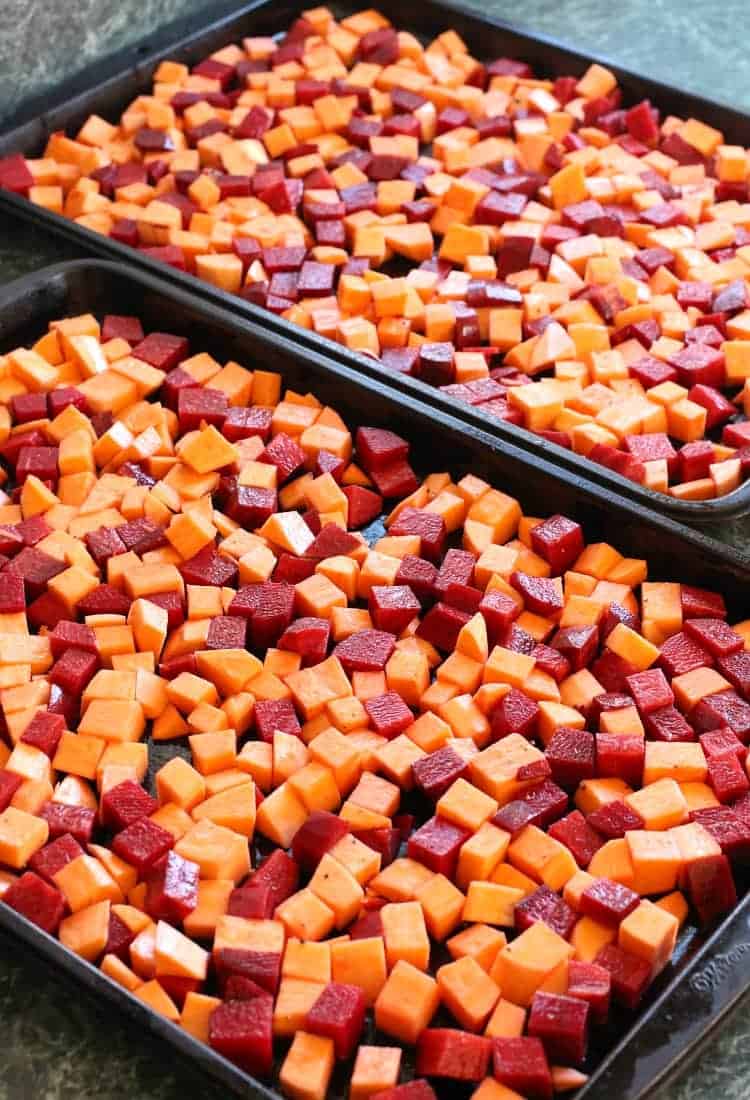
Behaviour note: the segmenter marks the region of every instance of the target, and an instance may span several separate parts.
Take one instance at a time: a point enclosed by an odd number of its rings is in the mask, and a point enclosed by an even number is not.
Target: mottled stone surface
[[[0,1014],[4,1038],[0,1069],[0,1100],[182,1100],[199,1095],[209,1100],[227,1097],[226,1091],[208,1083],[166,1047],[153,1042],[120,1015],[60,981],[41,963],[0,937]],[[631,68],[740,107],[750,108],[750,58],[746,32],[750,26],[746,0],[730,0],[720,7],[691,0],[627,0],[619,5],[593,0],[528,0],[519,8],[504,0],[486,0],[471,5],[512,22],[518,16],[526,27],[576,43],[579,48],[604,54]],[[54,0],[0,0],[0,116],[11,117],[17,104],[98,57],[147,36],[161,23],[200,9],[204,4],[192,0],[78,0],[73,5]],[[750,1000],[745,999],[695,1064],[685,1070],[677,1081],[655,1094],[653,1100],[705,1100],[716,1095],[725,1100],[746,1100],[750,1094]],[[80,255],[70,246],[0,218],[0,283],[60,260]],[[712,532],[739,546],[747,542],[745,524],[726,524]]]

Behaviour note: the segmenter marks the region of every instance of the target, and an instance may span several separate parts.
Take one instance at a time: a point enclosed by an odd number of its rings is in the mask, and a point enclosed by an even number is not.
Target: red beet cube
[[[737,902],[737,894],[730,864],[726,856],[722,855],[704,856],[687,864],[685,870],[686,885],[689,898],[698,915],[700,923],[705,926],[734,907]]]
[[[222,433],[230,442],[234,442],[257,435],[265,442],[270,438],[273,409],[261,406],[251,407],[230,407],[222,426]]]
[[[28,194],[29,189],[34,185],[35,181],[22,154],[14,154],[0,159],[0,188],[19,194]]]
[[[680,589],[682,610],[684,619],[726,619],[727,615],[726,605],[722,595],[702,588],[681,584]]]
[[[626,951],[614,944],[608,944],[596,955],[595,964],[607,970],[610,975],[612,992],[615,998],[631,1010],[636,1008],[644,993],[651,979],[651,968],[646,961]]]
[[[0,812],[4,811],[10,804],[13,797],[23,781],[22,777],[16,773],[5,770],[0,770]]]
[[[247,619],[226,615],[214,617],[210,623],[206,643],[206,649],[210,650],[245,649],[247,630]]]
[[[47,414],[47,402],[45,394],[41,393],[37,394],[30,393],[14,395],[10,402],[10,409],[13,420],[16,424],[27,423],[46,418]]]
[[[750,705],[738,696],[734,690],[727,690],[703,699],[695,707],[691,713],[690,720],[695,730],[699,732],[725,727],[730,727],[744,744],[750,742]]]
[[[603,878],[596,880],[583,891],[579,904],[580,912],[604,923],[618,924],[639,905],[639,897],[635,892],[622,884]]]
[[[713,659],[706,649],[696,640],[685,632],[681,631],[673,635],[662,644],[659,663],[670,679],[704,666],[710,667],[714,663]]]
[[[545,750],[545,755],[550,765],[552,778],[563,787],[575,788],[582,780],[593,777],[595,773],[595,738],[589,731],[560,727],[554,733]]]
[[[65,728],[65,721],[61,715],[52,714],[47,711],[38,711],[24,731],[20,741],[24,743],[34,745],[52,759]]]
[[[707,758],[708,780],[719,802],[726,804],[735,801],[750,790],[750,784],[744,767],[736,755],[724,755]]]
[[[175,840],[172,834],[148,818],[141,818],[128,826],[116,835],[112,843],[112,850],[123,859],[134,866],[141,877],[152,869],[174,846]]]
[[[252,530],[259,527],[277,511],[278,503],[276,490],[254,486],[237,486],[231,493],[226,506],[226,511],[229,516],[247,530]]]
[[[475,560],[474,555],[466,551],[457,549],[448,549],[438,571],[434,586],[434,590],[438,599],[445,600],[448,592],[453,586],[472,586],[474,578]]]
[[[200,871],[198,864],[183,858],[173,851],[169,851],[161,866],[148,878],[145,906],[147,911],[154,920],[164,920],[174,924],[180,923],[195,909],[198,899],[198,886]]]
[[[671,706],[645,716],[644,723],[648,735],[654,740],[671,741],[692,741],[696,739],[696,733],[681,713]]]
[[[381,854],[381,867],[387,866],[397,857],[401,844],[401,834],[399,829],[383,827],[364,830],[355,830],[354,835],[363,843]]]
[[[395,639],[393,635],[381,631],[363,630],[351,635],[336,645],[332,655],[337,657],[348,676],[355,671],[380,671],[384,669],[395,648]]]
[[[178,400],[178,415],[181,433],[185,433],[199,428],[202,421],[221,429],[228,411],[228,400],[223,391],[201,387],[187,387],[179,389]]]
[[[644,824],[642,818],[623,801],[616,799],[607,803],[587,816],[587,822],[607,839],[615,839],[622,838],[628,830],[643,828]]]
[[[688,396],[690,400],[706,409],[706,430],[710,431],[719,425],[727,422],[736,412],[735,406],[718,390],[713,387],[698,383],[689,390]]]
[[[396,737],[413,723],[414,717],[411,711],[406,705],[400,695],[394,691],[389,691],[369,699],[363,704],[373,729],[376,733],[389,739]]]
[[[419,509],[405,507],[399,514],[389,529],[389,534],[394,536],[409,535],[416,535],[420,537],[420,556],[432,562],[438,562],[443,553],[446,537],[445,523],[442,516]],[[463,553],[450,550],[448,554]]]
[[[27,871],[11,884],[2,899],[6,904],[49,934],[55,934],[65,912],[66,905],[63,896],[59,890],[31,871]]]
[[[133,346],[139,343],[144,339],[143,327],[138,317],[108,314],[102,319],[101,338],[103,343],[118,338],[123,339]]]
[[[416,491],[419,485],[417,478],[411,466],[404,460],[397,460],[388,466],[372,470],[370,475],[379,494],[385,498],[403,498]]]
[[[589,1005],[591,1019],[598,1023],[605,1023],[608,1015],[611,991],[611,980],[609,971],[597,964],[571,960],[569,964],[568,981],[568,995],[584,1001]]]
[[[597,628],[593,626],[567,626],[558,630],[549,643],[552,648],[560,652],[568,660],[572,672],[580,671],[591,663],[597,652],[599,645],[599,636]]]
[[[432,563],[422,558],[409,555],[405,555],[398,570],[395,580],[396,585],[407,585],[423,606],[433,597],[435,582],[437,578],[437,569]]]
[[[368,474],[377,469],[382,469],[399,459],[407,459],[409,451],[409,444],[402,438],[386,429],[362,427],[357,430],[356,437],[356,447],[361,462]]]
[[[416,860],[436,873],[441,873],[450,879],[454,875],[461,847],[471,835],[469,831],[453,824],[439,817],[432,817],[409,837],[407,849],[409,858]]]
[[[719,806],[693,811],[691,818],[704,826],[720,846],[723,852],[735,863],[744,864],[750,859],[750,826],[734,809],[727,806]]]
[[[685,621],[684,626],[685,633],[715,657],[725,657],[742,650],[744,646],[743,640],[723,619],[693,618]]]
[[[291,699],[270,699],[268,700],[258,700],[255,707],[254,716],[257,733],[260,739],[269,743],[273,741],[274,734],[277,730],[295,736],[301,736],[301,727]]]
[[[553,1094],[552,1079],[544,1047],[540,1039],[531,1036],[514,1038],[497,1038],[493,1039],[493,1068],[495,1078],[502,1084],[534,1100],[551,1100]]]
[[[576,913],[572,909],[557,893],[543,884],[515,906],[515,926],[517,931],[522,932],[534,923],[541,921],[565,939],[569,938],[577,921]]]
[[[230,976],[226,981],[224,987],[224,998],[228,1001],[246,1001],[254,999],[257,997],[268,997],[269,995],[266,991],[251,979],[243,976],[235,974]]]
[[[496,590],[486,592],[481,601],[478,609],[486,621],[490,645],[498,644],[499,640],[504,637],[520,613],[520,606],[513,598],[502,592]]]
[[[449,746],[444,746],[436,751],[417,760],[412,766],[415,785],[432,801],[436,802],[458,778],[465,776],[468,771],[468,762]]]
[[[307,1015],[304,1028],[314,1034],[325,1036],[333,1039],[337,1058],[346,1059],[351,1056],[360,1039],[365,1020],[366,1004],[364,994],[359,987],[334,982],[330,982],[320,994]]]
[[[717,660],[717,669],[729,682],[736,691],[747,699],[750,695],[750,652],[743,650]]]
[[[348,525],[350,529],[356,530],[365,526],[381,515],[383,504],[382,497],[371,490],[360,486],[345,486],[342,490],[348,501]]]
[[[275,952],[250,950],[241,948],[223,948],[215,958],[215,965],[220,987],[223,993],[224,984],[231,975],[239,975],[255,982],[267,993],[275,995],[279,984],[281,972],[281,955]]]
[[[277,470],[279,483],[283,483],[303,467],[305,460],[305,455],[298,443],[281,431],[275,436],[258,457],[258,461],[275,466]]]
[[[21,577],[24,582],[27,599],[31,600],[41,595],[45,591],[48,581],[66,569],[66,564],[41,550],[36,547],[24,547],[10,562],[5,568],[4,572],[10,575]]]
[[[97,653],[96,637],[92,628],[83,624],[69,621],[60,621],[50,635],[50,642],[53,657],[58,658],[63,655],[65,651],[72,647],[92,653]]]
[[[265,1077],[270,1076],[273,1066],[273,1037],[272,1030],[273,1002],[270,997],[258,997],[250,1000],[225,1002],[215,1008],[209,1017],[209,1043],[212,1048],[251,1074]]]
[[[672,705],[674,701],[674,695],[670,686],[663,673],[660,669],[650,669],[627,677],[627,684],[639,711],[645,715]]]
[[[520,733],[525,737],[530,738],[534,736],[540,711],[537,703],[517,689],[512,688],[492,710],[490,717],[493,739],[497,740],[511,733]]]
[[[300,654],[302,658],[303,668],[318,664],[324,660],[326,655],[330,633],[330,624],[327,620],[310,617],[304,617],[294,621],[284,632],[278,642],[278,648]]]
[[[3,571],[0,575],[0,614],[14,614],[25,611],[26,607],[23,577]]]
[[[724,756],[734,756],[744,763],[747,755],[747,749],[732,731],[728,729],[717,729],[701,735],[699,739],[702,748],[707,759],[714,758],[720,758]]]
[[[16,465],[16,480],[19,485],[23,484],[27,477],[33,475],[43,481],[56,482],[58,475],[58,448],[49,446],[24,446],[20,451]]]
[[[270,886],[250,882],[240,888],[235,888],[230,895],[227,910],[229,915],[242,917],[248,919],[272,919],[274,909],[272,891]]]
[[[289,584],[295,584],[302,580],[306,579],[315,572],[315,562],[309,559],[296,557],[287,553],[281,553],[271,579],[278,583],[285,582]]]
[[[531,654],[536,662],[536,667],[550,675],[559,685],[571,672],[570,664],[565,656],[557,650],[543,643],[538,643]]]
[[[107,790],[101,798],[101,819],[103,824],[117,831],[121,830],[141,819],[148,817],[158,809],[158,802],[151,797],[139,783],[132,779],[128,779]]]
[[[132,550],[140,556],[149,551],[154,550],[166,545],[166,540],[163,528],[151,520],[144,518],[131,521],[118,527],[118,535],[128,550]]]
[[[29,862],[30,869],[54,885],[54,875],[71,861],[84,854],[84,850],[75,838],[69,834],[64,834],[57,839],[47,844],[36,852]]]
[[[99,661],[97,654],[74,648],[66,650],[53,666],[49,674],[50,681],[56,684],[72,695],[80,697],[88,683],[98,669]]]
[[[594,830],[580,811],[576,810],[555,822],[549,827],[549,835],[565,845],[570,850],[579,866],[585,869],[598,849],[603,845],[603,838]]]
[[[532,549],[549,563],[554,575],[558,575],[571,568],[584,549],[583,528],[577,523],[561,515],[555,515],[532,528],[531,535]]]
[[[78,603],[77,608],[82,615],[106,614],[114,614],[127,615],[132,601],[124,592],[110,585],[102,584],[91,592]]]
[[[638,735],[599,733],[596,736],[597,774],[602,777],[618,777],[633,785],[640,786],[642,782],[645,753],[645,742],[643,737]]]
[[[189,350],[188,341],[183,337],[179,337],[171,334],[154,332],[149,334],[132,349],[132,355],[165,372],[170,371],[188,356]],[[219,392],[219,391],[202,391],[200,392]]]
[[[48,821],[50,838],[55,839],[67,833],[82,845],[90,843],[92,839],[96,818],[95,812],[85,807],[49,801],[43,807],[38,815]]]
[[[481,1081],[487,1073],[492,1052],[492,1040],[457,1029],[447,1028],[426,1028],[418,1038],[416,1051],[416,1073],[448,1080],[469,1081]]]
[[[451,653],[455,648],[456,642],[461,629],[471,617],[469,613],[449,606],[445,603],[440,602],[434,605],[420,623],[417,632],[417,636],[429,642],[442,652]]]
[[[238,567],[235,561],[217,552],[213,545],[209,544],[191,558],[181,564],[179,568],[185,582],[189,584],[204,585],[222,587],[235,585],[238,577]]]
[[[522,595],[526,609],[532,613],[545,617],[552,618],[558,617],[562,611],[563,605],[562,595],[558,586],[552,579],[534,576],[515,571],[510,576],[511,586]]]
[[[372,586],[369,597],[369,610],[375,628],[398,636],[420,612],[422,607],[409,586],[393,585],[391,586]]]
[[[85,540],[88,551],[100,567],[112,557],[126,552],[126,548],[115,528],[107,528],[103,527],[86,535]]]
[[[542,1040],[548,1058],[557,1063],[581,1065],[585,1058],[588,1034],[589,1004],[574,997],[540,991],[534,995],[528,1021],[528,1034]]]
[[[325,811],[313,811],[295,835],[292,845],[292,855],[298,865],[308,871],[314,871],[324,854],[328,851],[344,836],[349,832],[348,825],[335,814]]]
[[[305,556],[314,560],[319,561],[338,555],[347,556],[361,544],[359,539],[341,528],[337,524],[327,523],[319,530],[314,541],[306,551]]]
[[[264,859],[252,875],[248,885],[269,887],[271,894],[271,900],[273,909],[297,890],[299,878],[299,870],[295,861],[281,850],[277,849]]]

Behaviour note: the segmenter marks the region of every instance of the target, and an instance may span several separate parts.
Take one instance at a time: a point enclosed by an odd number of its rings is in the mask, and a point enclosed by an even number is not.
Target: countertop
[[[58,980],[44,964],[0,937],[0,1015],[4,1035],[0,1071],[0,1100],[180,1100],[200,1094],[206,1100],[223,1100],[227,1092],[210,1083],[112,1010]],[[746,0],[730,0],[710,7],[695,0],[629,0],[616,6],[599,0],[527,0],[520,10],[506,0],[475,0],[470,6],[513,22],[515,18],[527,28],[570,41],[579,48],[608,56],[626,67],[742,108],[750,109],[750,60],[746,32],[750,24]],[[0,125],[11,120],[17,105],[94,60],[147,37],[166,22],[213,6],[190,0],[79,0],[74,6],[57,0],[4,0],[0,5]],[[746,998],[695,1062],[685,1069],[677,1081],[655,1094],[652,1100],[703,1100],[720,1095],[723,1100],[746,1100],[750,1093],[750,999]],[[70,246],[0,217],[0,284],[58,260],[81,256]],[[738,541],[738,532],[727,525],[714,532],[732,543]]]

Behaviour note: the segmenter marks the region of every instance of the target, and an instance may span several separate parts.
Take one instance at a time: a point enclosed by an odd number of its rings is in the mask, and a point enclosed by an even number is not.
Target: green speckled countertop
[[[182,1100],[199,1094],[207,1100],[223,1100],[228,1093],[199,1076],[163,1045],[156,1044],[118,1014],[58,980],[45,964],[21,952],[20,948],[0,937],[0,1018],[4,1035],[0,1070],[0,1100]],[[746,0],[726,0],[720,7],[696,0],[626,0],[619,4],[595,0],[527,0],[521,7],[506,0],[472,0],[477,9],[569,41],[583,51],[599,52],[634,70],[750,110],[750,54],[747,43],[750,15]],[[16,105],[101,56],[147,37],[159,26],[172,19],[215,6],[191,0],[78,0],[74,5],[57,0],[0,0],[0,123],[12,119]],[[674,1083],[655,1094],[653,1100],[703,1100],[720,1095],[723,1100],[747,1100],[750,1096],[750,999],[745,999],[696,1061]],[[0,283],[53,262],[78,256],[71,247],[0,218]],[[739,530],[725,527],[715,532],[728,541],[739,542]]]

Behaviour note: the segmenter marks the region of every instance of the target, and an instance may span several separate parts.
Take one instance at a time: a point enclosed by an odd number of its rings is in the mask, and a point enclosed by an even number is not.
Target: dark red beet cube
[[[697,384],[690,389],[688,395],[690,400],[706,409],[706,430],[710,431],[719,425],[727,422],[736,412],[735,406],[718,390],[711,386]]]
[[[597,653],[599,645],[599,635],[596,626],[566,626],[558,630],[549,643],[552,648],[557,650],[568,660],[572,672],[580,671],[591,663]]]
[[[747,757],[747,749],[730,729],[717,729],[702,734],[699,739],[702,748],[707,759],[714,758],[720,758],[724,756],[735,756],[743,763]]]
[[[272,893],[273,909],[297,890],[299,878],[299,870],[296,862],[283,851],[277,849],[264,859],[252,875],[250,881],[254,885],[268,886]]]
[[[268,997],[269,995],[265,990],[251,979],[239,974],[234,974],[227,979],[224,985],[224,997],[226,1001],[246,1001],[255,999],[257,997]]]
[[[54,875],[71,861],[84,854],[84,850],[75,838],[69,834],[64,834],[37,851],[31,858],[29,862],[30,869],[54,885]]]
[[[279,557],[276,567],[272,575],[272,580],[278,583],[285,582],[289,584],[295,584],[315,573],[315,562],[309,559],[296,557],[287,553],[282,553]]]
[[[211,585],[219,587],[236,585],[238,575],[238,567],[236,562],[224,555],[217,553],[213,545],[209,544],[192,557],[180,565],[180,571],[186,583],[200,585]]]
[[[301,727],[291,699],[270,699],[257,701],[254,712],[254,718],[257,732],[260,739],[267,742],[272,742],[274,734],[277,730],[295,736],[301,736]]]
[[[258,461],[275,466],[278,472],[279,484],[284,482],[304,466],[305,455],[297,442],[281,431],[275,436],[258,457]]]
[[[118,338],[123,339],[133,346],[139,343],[144,339],[143,329],[139,319],[133,316],[117,315],[110,314],[103,317],[101,331],[101,339],[103,343]]]
[[[677,370],[677,382],[690,388],[697,384],[720,388],[725,384],[725,371],[724,356],[722,352],[705,344],[688,344],[667,361]]]
[[[492,710],[490,717],[493,738],[497,740],[511,733],[519,733],[528,738],[534,735],[540,711],[538,704],[518,689],[512,688]]]
[[[234,442],[257,435],[265,442],[270,438],[273,409],[261,406],[251,407],[231,407],[228,411],[222,427],[222,433],[230,442]]]
[[[383,827],[365,830],[357,830],[354,834],[360,841],[381,854],[381,867],[387,866],[397,857],[401,844],[401,834],[399,829]]]
[[[417,636],[429,642],[442,652],[451,653],[455,648],[456,642],[461,629],[471,617],[469,613],[450,606],[443,602],[439,602],[433,606],[420,623],[417,632]]]
[[[150,871],[174,846],[175,840],[172,834],[148,818],[141,818],[128,826],[116,835],[112,843],[112,850],[127,862],[133,865],[141,876]]]
[[[439,817],[433,817],[424,823],[409,839],[407,849],[409,858],[416,860],[436,873],[441,873],[450,879],[454,875],[461,847],[470,836],[470,832]]]
[[[325,811],[313,811],[295,835],[292,845],[292,855],[297,864],[305,870],[312,872],[317,866],[324,854],[328,851],[344,836],[349,832],[348,826],[338,815]]]
[[[101,819],[103,824],[117,831],[121,830],[141,819],[148,817],[158,809],[158,804],[139,783],[132,779],[128,779],[107,790],[101,798]]]
[[[381,631],[363,630],[351,635],[336,645],[333,652],[348,675],[355,671],[383,671],[395,648],[395,639],[393,635]]]
[[[750,784],[744,767],[736,755],[722,755],[708,758],[708,780],[719,802],[726,804],[734,801],[742,796],[750,790]]]
[[[277,492],[273,489],[254,486],[238,486],[231,493],[225,510],[229,516],[247,530],[252,530],[259,527],[277,511],[278,503]]]
[[[98,655],[81,649],[70,648],[56,661],[50,672],[49,677],[51,681],[72,694],[80,697],[84,689],[98,668],[99,662]]]
[[[570,850],[579,866],[585,869],[597,851],[604,842],[601,836],[594,830],[580,811],[576,810],[550,825],[549,835],[563,844]]]
[[[491,646],[498,644],[499,640],[504,637],[519,614],[521,609],[516,601],[505,593],[496,590],[486,592],[481,601],[478,609],[485,619],[487,625],[488,637]]]
[[[554,618],[559,616],[563,607],[563,600],[559,588],[552,579],[534,576],[515,571],[511,575],[510,580],[511,586],[522,595],[526,610],[541,616]]]
[[[151,520],[144,517],[140,519],[136,519],[118,527],[118,534],[128,550],[132,550],[140,556],[149,551],[157,549],[167,544],[163,528]]]
[[[750,652],[743,650],[717,659],[717,669],[729,682],[736,691],[747,699],[750,695]]]
[[[364,705],[370,721],[371,726],[376,733],[389,739],[396,737],[414,722],[414,717],[411,711],[406,705],[400,695],[394,691],[389,691],[367,700]]]
[[[11,398],[10,409],[14,424],[27,423],[46,418],[47,414],[47,402],[45,394],[28,393],[15,395]]]
[[[638,735],[598,733],[596,737],[597,773],[600,777],[618,777],[633,785],[640,786],[642,782],[645,753],[645,742],[643,737]]]
[[[408,585],[423,606],[432,598],[434,592],[434,586],[437,576],[437,569],[432,563],[422,558],[411,555],[406,555],[401,560],[400,566],[395,579],[396,585]]]
[[[247,630],[247,622],[244,618],[226,615],[214,617],[210,623],[206,643],[206,649],[210,650],[245,649]]]
[[[239,1001],[226,1001],[213,1010],[209,1019],[209,1044],[213,1049],[251,1074],[265,1077],[270,1076],[273,1066],[273,1037],[272,1030],[273,1002],[270,997],[258,997],[251,1000]]]
[[[466,551],[452,548],[447,551],[438,571],[434,586],[434,590],[438,599],[445,600],[448,592],[452,586],[472,586],[474,578],[475,560],[473,555]]]
[[[326,523],[319,531],[314,541],[304,555],[317,561],[321,561],[327,558],[339,555],[348,556],[356,548],[361,545],[358,538],[333,523]]]
[[[514,1038],[496,1038],[492,1040],[493,1048],[493,1064],[494,1076],[500,1083],[533,1100],[551,1100],[553,1093],[552,1079],[544,1047],[539,1038],[529,1036]]]
[[[685,621],[684,628],[686,634],[707,650],[716,658],[728,656],[743,649],[743,639],[722,619],[691,618]]]
[[[154,332],[147,336],[132,349],[132,355],[165,372],[171,371],[188,356],[189,347],[187,339],[170,334]],[[219,392],[219,391],[202,391],[200,392]]]
[[[644,823],[641,817],[623,801],[616,799],[607,803],[587,816],[587,822],[607,839],[615,839],[622,838],[628,830],[643,828]]]
[[[559,685],[571,672],[570,664],[565,656],[557,650],[543,643],[538,643],[531,654],[536,662],[536,667],[550,675]]]
[[[412,767],[415,785],[432,801],[436,802],[458,778],[465,776],[468,771],[468,762],[449,746],[444,746],[436,751],[417,760]]]
[[[215,958],[215,965],[220,987],[223,991],[224,984],[231,975],[240,975],[253,981],[268,993],[275,995],[279,985],[281,970],[281,954],[268,951],[259,951],[240,948],[223,948]]]
[[[737,894],[730,864],[726,856],[722,855],[708,855],[689,862],[685,869],[686,887],[690,901],[697,913],[700,923],[705,926],[734,907],[737,902]]]
[[[53,657],[60,658],[70,647],[96,654],[97,650],[96,637],[92,628],[80,623],[69,621],[60,621],[50,635],[50,642]]]
[[[694,811],[691,815],[691,819],[697,821],[704,826],[720,846],[723,853],[735,863],[744,865],[750,858],[750,826],[734,809],[727,806],[717,806]]]
[[[273,919],[273,900],[271,888],[266,885],[249,882],[242,887],[234,889],[230,895],[227,910],[229,915],[242,917],[248,919]]]
[[[694,708],[690,716],[691,723],[696,731],[701,732],[726,726],[732,729],[743,743],[750,743],[750,705],[738,696],[734,690],[727,690],[703,699]]]
[[[170,850],[163,862],[148,879],[145,906],[147,911],[154,920],[165,920],[174,924],[179,924],[195,909],[198,899],[198,886],[200,871],[198,864],[184,858]]]
[[[709,467],[715,460],[714,444],[707,440],[701,440],[686,444],[678,452],[679,463],[678,472],[680,481],[689,481],[709,476]]]
[[[24,446],[20,451],[16,465],[16,479],[19,486],[32,474],[42,481],[56,482],[58,475],[58,448],[49,446]]]
[[[533,997],[528,1022],[528,1035],[540,1038],[550,1061],[567,1065],[581,1065],[585,1058],[588,1034],[589,1005],[585,1001],[569,996],[538,991]]]
[[[684,619],[726,619],[727,615],[726,605],[722,595],[702,588],[681,584],[680,589],[682,610]]]
[[[350,529],[357,530],[367,525],[381,514],[383,506],[382,496],[362,486],[344,486],[343,491],[348,501],[348,525]]]
[[[49,934],[55,934],[66,909],[65,900],[59,890],[31,871],[27,871],[12,883],[2,898],[3,902]]]
[[[107,562],[110,558],[126,552],[126,548],[115,528],[102,528],[88,533],[85,537],[86,547],[93,558],[100,567]]]
[[[535,923],[541,921],[566,940],[571,935],[577,919],[576,913],[557,893],[543,884],[515,906],[515,927],[520,933]]]
[[[583,891],[579,904],[580,912],[604,923],[618,924],[639,905],[639,896],[625,885],[602,878],[596,880]]]
[[[65,727],[65,721],[61,715],[52,714],[47,711],[38,711],[24,731],[20,741],[24,743],[33,745],[38,748],[51,758],[53,757]]]
[[[26,607],[23,577],[3,571],[0,575],[0,614],[14,614],[25,611]]]
[[[67,568],[65,563],[35,547],[26,547],[16,554],[5,568],[4,572],[13,576],[18,576],[23,579],[27,598],[31,600],[41,595],[52,578]]]
[[[420,537],[420,557],[424,558],[431,562],[438,562],[443,554],[446,537],[445,523],[442,516],[419,509],[405,507],[399,514],[389,529],[389,534],[394,536],[409,535],[416,535]]]
[[[673,704],[674,700],[674,694],[663,672],[659,669],[650,669],[627,677],[627,685],[638,709],[643,714],[649,714]]]
[[[320,994],[307,1015],[304,1028],[312,1033],[333,1039],[337,1058],[346,1059],[352,1055],[361,1037],[365,1019],[366,1005],[364,994],[359,987],[334,982],[330,982]]]
[[[582,526],[562,515],[554,515],[532,529],[531,533],[532,549],[549,563],[554,575],[559,575],[571,567],[583,551],[584,543]]]
[[[4,811],[9,805],[14,795],[23,782],[22,777],[13,772],[5,770],[0,770],[0,812]]]
[[[178,414],[180,429],[183,433],[197,429],[203,421],[220,429],[223,425],[229,407],[227,398],[223,391],[202,387],[186,387],[179,390],[178,399]]]
[[[614,944],[609,944],[600,951],[595,960],[595,964],[607,970],[610,975],[613,996],[626,1007],[632,1010],[636,1008],[644,993],[651,979],[651,968],[647,962]]]
[[[409,586],[393,585],[391,586],[372,586],[369,597],[369,610],[375,628],[398,636],[421,611],[420,603]]]
[[[586,1002],[589,1006],[592,1021],[599,1023],[605,1023],[608,1015],[611,992],[611,980],[609,971],[597,964],[571,960],[569,964],[568,979],[568,995]]]
[[[419,485],[418,479],[409,463],[404,460],[397,460],[388,466],[372,470],[370,475],[379,494],[385,498],[403,498],[416,491]]]
[[[356,433],[356,447],[361,462],[365,469],[369,473],[376,469],[381,469],[391,464],[398,459],[407,459],[409,451],[409,444],[402,438],[387,429],[360,427]]]
[[[566,788],[575,788],[582,780],[593,777],[595,773],[595,738],[589,731],[560,727],[554,733],[545,750],[545,755],[550,765],[552,777],[555,782]]]
[[[663,643],[659,660],[660,665],[670,679],[704,666],[711,667],[714,663],[713,659],[705,648],[685,632],[681,631],[673,635]]]
[[[43,806],[39,815],[47,821],[49,826],[49,835],[51,839],[55,839],[69,833],[81,846],[91,842],[96,821],[96,815],[94,811],[82,806],[64,804],[50,801]]]
[[[303,668],[318,664],[324,660],[326,655],[330,633],[330,624],[328,620],[311,617],[303,617],[294,621],[284,632],[278,642],[278,648],[300,654],[302,658]]]
[[[428,1076],[457,1081],[481,1081],[487,1073],[492,1052],[492,1040],[487,1037],[475,1035],[458,1029],[446,1028],[428,1028],[422,1032],[417,1042],[416,1055],[416,1073]]]
[[[82,615],[106,614],[116,614],[127,615],[132,601],[124,592],[110,585],[102,584],[78,603],[77,608]]]
[[[645,716],[644,723],[648,735],[654,740],[671,741],[692,741],[696,739],[696,734],[692,727],[677,709],[671,706]]]

